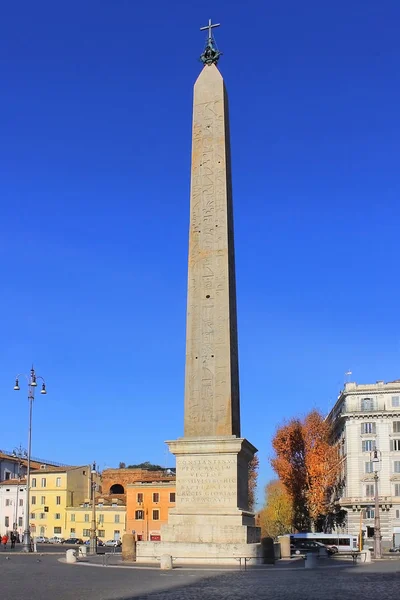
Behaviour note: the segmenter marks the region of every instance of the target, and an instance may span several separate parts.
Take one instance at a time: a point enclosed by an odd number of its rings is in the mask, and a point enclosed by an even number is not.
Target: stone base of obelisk
[[[197,438],[181,438],[175,441],[167,442],[171,451],[176,457],[176,507],[169,512],[168,524],[161,527],[161,542],[137,542],[137,562],[147,562],[156,560],[163,554],[171,554],[175,564],[184,563],[224,564],[235,563],[241,558],[261,558],[260,529],[255,527],[254,514],[248,510],[248,464],[256,450],[247,440],[233,436],[212,436]]]

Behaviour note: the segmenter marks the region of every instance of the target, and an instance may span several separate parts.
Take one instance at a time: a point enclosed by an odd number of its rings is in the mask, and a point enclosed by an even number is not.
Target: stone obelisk
[[[228,105],[224,82],[217,65],[220,54],[214,41],[211,19],[207,27],[208,35],[206,46],[201,58],[204,65],[194,87],[190,213],[186,352],[184,437],[168,443],[170,450],[176,457],[176,505],[169,513],[168,524],[161,528],[161,542],[138,546],[138,561],[142,555],[171,554],[179,562],[235,562],[239,556],[260,556],[259,529],[254,526],[254,514],[248,510],[248,464],[257,449],[240,436],[240,416],[233,218]]]

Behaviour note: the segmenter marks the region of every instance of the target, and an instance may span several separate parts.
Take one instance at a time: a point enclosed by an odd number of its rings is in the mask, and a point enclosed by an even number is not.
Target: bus
[[[359,540],[357,535],[347,534],[340,534],[332,533],[334,534],[316,533],[298,533],[296,534],[291,534],[290,539],[291,545],[295,545],[296,540],[306,540],[319,542],[323,544],[334,553],[358,551],[359,547]]]

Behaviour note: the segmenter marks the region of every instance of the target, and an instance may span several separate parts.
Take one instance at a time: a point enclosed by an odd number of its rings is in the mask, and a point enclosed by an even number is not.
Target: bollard
[[[163,570],[171,570],[173,567],[172,560],[172,556],[167,554],[162,554],[160,560],[160,568]]]
[[[66,551],[66,562],[69,563],[76,563],[77,559],[76,558],[75,550],[74,549],[70,549]]]
[[[366,547],[364,551],[365,553],[365,563],[371,563],[372,561],[371,553],[370,548]]]
[[[305,568],[308,569],[316,568],[317,566],[317,554],[313,553],[307,553],[305,557]]]
[[[136,543],[134,535],[130,534],[124,534],[122,540],[122,561],[132,562],[136,561]]]
[[[80,545],[78,548],[78,556],[86,557],[87,555],[87,546],[85,545]]]

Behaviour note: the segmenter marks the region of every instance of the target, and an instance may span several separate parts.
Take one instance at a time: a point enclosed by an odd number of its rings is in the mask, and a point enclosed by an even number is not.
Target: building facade
[[[95,509],[96,529],[96,534],[102,541],[123,539],[121,538],[126,531],[126,507],[124,502],[120,498],[106,497],[97,497]],[[92,520],[92,503],[88,499],[78,506],[66,508],[66,537],[76,537],[81,538],[85,541],[90,538],[90,531]]]
[[[69,530],[67,526],[67,507],[78,506],[91,496],[91,464],[77,467],[48,467],[44,465],[40,469],[31,472],[30,481],[30,527],[32,535],[50,537],[69,538]]]
[[[343,486],[340,495],[340,504],[347,513],[347,533],[359,534],[361,528],[366,541],[372,541],[374,532],[374,506],[375,488],[373,467],[371,454],[376,448],[379,457],[378,488],[382,541],[382,546],[387,548],[395,544],[400,544],[400,380],[386,383],[382,381],[371,384],[346,383],[328,417],[333,425],[335,440],[338,444],[342,463]]]
[[[26,479],[9,479],[0,483],[0,535],[6,534],[10,535],[11,531],[18,533],[21,538],[24,528],[24,520],[26,505]]]
[[[136,539],[139,541],[161,541],[161,525],[168,523],[168,515],[169,509],[175,507],[175,501],[176,487],[175,480],[167,480],[169,481],[137,482],[127,486],[127,502],[126,506],[127,514],[127,532],[131,533],[135,532]]]

